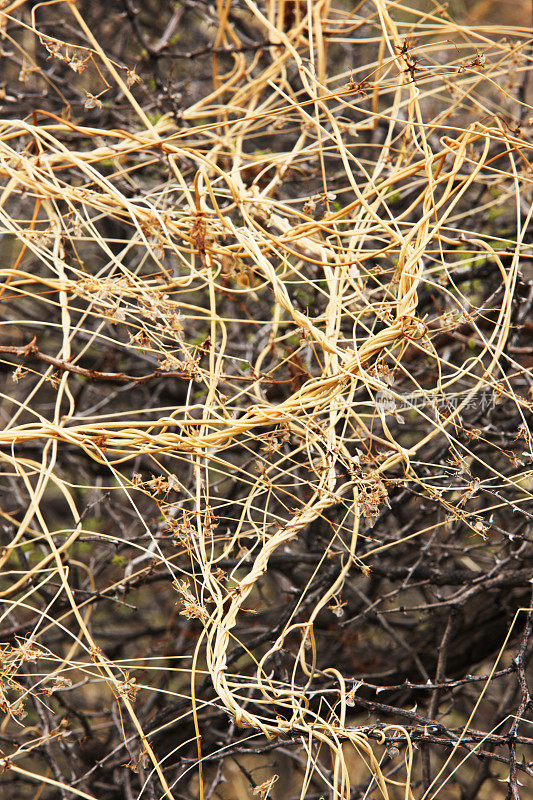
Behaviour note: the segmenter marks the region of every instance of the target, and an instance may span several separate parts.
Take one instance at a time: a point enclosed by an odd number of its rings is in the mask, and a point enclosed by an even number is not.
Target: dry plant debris
[[[532,29],[459,23],[445,4],[292,0],[45,2],[1,2],[0,164],[2,431],[1,665],[1,791],[4,798],[297,799],[527,798],[533,786],[531,673],[533,322]]]

